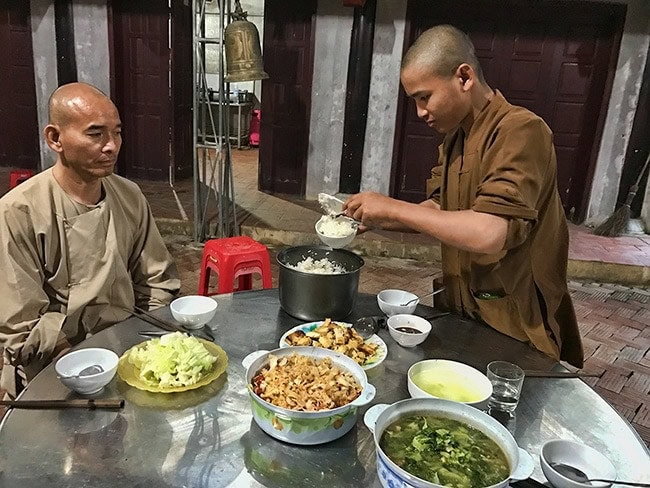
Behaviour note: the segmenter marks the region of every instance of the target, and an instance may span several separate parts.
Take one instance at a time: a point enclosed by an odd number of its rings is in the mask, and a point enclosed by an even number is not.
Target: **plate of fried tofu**
[[[290,329],[284,333],[279,342],[279,347],[304,346],[321,347],[342,353],[354,360],[365,370],[371,369],[383,362],[387,355],[387,347],[384,341],[376,334],[365,340],[360,337],[350,323],[336,322],[329,319],[323,321],[313,322],[299,325]]]

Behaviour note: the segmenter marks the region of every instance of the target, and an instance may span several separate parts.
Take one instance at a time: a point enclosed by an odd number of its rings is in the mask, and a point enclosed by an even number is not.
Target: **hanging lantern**
[[[258,30],[254,24],[246,20],[248,13],[242,10],[239,0],[235,0],[236,6],[235,11],[232,15],[232,21],[226,28],[224,33],[226,57],[226,82],[238,82],[266,79],[270,76],[264,71]]]

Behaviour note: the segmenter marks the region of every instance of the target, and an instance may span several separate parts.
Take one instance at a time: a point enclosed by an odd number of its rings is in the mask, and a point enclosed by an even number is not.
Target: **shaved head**
[[[100,90],[93,86],[82,82],[75,82],[61,86],[52,93],[49,99],[48,108],[49,124],[64,125],[70,122],[75,116],[87,113],[94,106],[100,102],[113,104],[109,97]]]
[[[450,25],[438,25],[422,33],[408,50],[401,63],[401,69],[415,67],[429,71],[436,75],[447,78],[453,76],[460,65],[466,63],[472,67],[481,82],[485,83],[484,77],[472,43],[468,36],[458,29]]]

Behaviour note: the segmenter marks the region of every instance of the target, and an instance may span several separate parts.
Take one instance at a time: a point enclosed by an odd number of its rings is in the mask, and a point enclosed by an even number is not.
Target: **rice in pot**
[[[295,265],[287,264],[287,267],[303,272],[315,274],[342,274],[348,272],[344,267],[325,258],[315,260],[311,257],[307,257]]]

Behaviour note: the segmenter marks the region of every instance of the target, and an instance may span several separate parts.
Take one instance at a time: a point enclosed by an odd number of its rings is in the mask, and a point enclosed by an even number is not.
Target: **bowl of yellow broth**
[[[408,390],[412,398],[437,398],[449,400],[473,406],[477,408],[485,408],[492,393],[492,385],[487,376],[471,366],[455,361],[439,359],[431,359],[415,363],[409,369],[407,374],[408,382]]]

